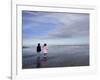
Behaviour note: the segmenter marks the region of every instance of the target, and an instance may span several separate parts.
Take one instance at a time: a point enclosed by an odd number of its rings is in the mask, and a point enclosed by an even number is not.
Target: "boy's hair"
[[[38,43],[38,46],[40,46],[40,43]]]

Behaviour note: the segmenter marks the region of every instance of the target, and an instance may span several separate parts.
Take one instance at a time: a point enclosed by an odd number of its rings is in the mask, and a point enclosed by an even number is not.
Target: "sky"
[[[68,45],[72,44],[70,45],[85,44],[89,44],[89,14],[87,13],[76,13],[60,12],[56,12],[34,11],[23,10],[22,13],[22,26],[23,42],[23,46],[26,46],[35,45],[39,43],[44,44],[42,43],[46,43],[50,45]]]

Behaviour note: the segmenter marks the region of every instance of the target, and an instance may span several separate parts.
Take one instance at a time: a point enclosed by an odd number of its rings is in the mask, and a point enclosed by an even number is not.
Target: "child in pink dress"
[[[48,52],[48,48],[47,44],[44,44],[43,49],[44,57],[47,57]]]

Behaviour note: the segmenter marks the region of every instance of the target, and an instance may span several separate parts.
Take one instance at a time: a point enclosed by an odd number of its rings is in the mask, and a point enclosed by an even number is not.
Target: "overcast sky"
[[[64,13],[56,12],[49,12],[33,11],[22,11],[22,19],[23,35],[23,45],[33,45],[38,43],[57,44],[63,44],[61,45],[66,44],[64,45],[71,44],[89,44],[89,14],[83,13],[70,13],[62,12]]]

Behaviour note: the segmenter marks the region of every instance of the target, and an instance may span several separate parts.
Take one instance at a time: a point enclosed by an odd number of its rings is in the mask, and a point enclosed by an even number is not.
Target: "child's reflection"
[[[45,67],[43,68],[48,67],[48,61],[47,57],[43,57],[42,64],[41,62],[42,66],[43,67]]]
[[[41,68],[42,67],[43,68],[48,67],[48,61],[47,57],[43,57],[43,59],[40,59],[40,56],[38,56],[36,62],[36,68]]]
[[[37,63],[36,67],[39,68],[41,67],[40,55],[39,57],[38,55],[37,60],[36,65]]]

